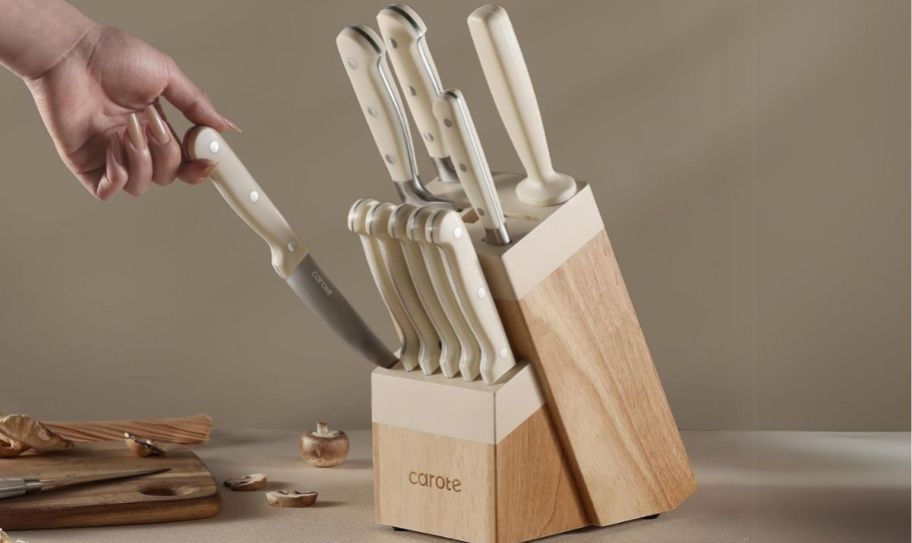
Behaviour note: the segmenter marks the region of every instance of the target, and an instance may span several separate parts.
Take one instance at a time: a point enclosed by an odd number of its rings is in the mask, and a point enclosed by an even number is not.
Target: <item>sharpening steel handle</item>
[[[377,22],[386,45],[388,55],[397,75],[416,126],[430,156],[435,158],[442,159],[448,156],[440,136],[440,128],[433,113],[433,101],[443,90],[437,70],[426,41],[427,26],[413,9],[403,4],[393,4],[380,11],[377,16]]]
[[[517,188],[517,193],[521,200],[531,205],[548,206],[564,202],[576,193],[576,184],[572,177],[555,171],[552,164],[540,111],[526,63],[512,24],[505,9],[494,5],[486,5],[475,10],[468,18],[468,26],[486,79],[500,116],[527,174],[527,178]]]
[[[354,27],[345,27],[338,35],[336,41],[341,58],[377,147],[393,181],[400,183],[412,180],[416,174],[413,169],[410,137],[407,132],[408,126],[402,127],[404,115],[400,98],[390,75],[382,40],[371,28],[362,25]]]
[[[187,134],[184,144],[189,158],[194,160],[207,159],[218,163],[211,175],[214,185],[235,212],[239,216],[269,245],[272,265],[279,276],[286,279],[308,253],[309,249],[300,239],[238,157],[217,131],[209,127],[196,126]]]

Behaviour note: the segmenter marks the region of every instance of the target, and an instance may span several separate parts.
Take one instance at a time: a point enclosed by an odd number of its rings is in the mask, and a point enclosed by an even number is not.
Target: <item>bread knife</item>
[[[486,5],[474,10],[468,18],[468,26],[486,79],[497,109],[526,172],[526,177],[517,185],[516,192],[519,199],[528,204],[538,206],[549,206],[561,203],[572,197],[577,191],[575,180],[571,176],[555,171],[552,164],[538,103],[525,60],[513,27],[506,10],[500,6]]]
[[[506,245],[510,243],[510,238],[505,225],[505,219],[488,164],[465,99],[459,90],[454,89],[446,91],[435,100],[434,112],[443,127],[442,132],[444,140],[457,167],[457,174],[468,199],[485,230],[487,242],[496,245]]]
[[[208,159],[218,164],[211,176],[215,187],[231,207],[270,247],[272,264],[275,271],[292,289],[310,310],[364,357],[378,366],[388,367],[396,363],[396,358],[374,334],[325,273],[319,267],[309,251],[241,161],[217,131],[208,127],[196,126],[189,131],[184,142],[187,154],[191,160]]]
[[[388,6],[378,13],[377,22],[387,48],[387,52],[401,86],[412,117],[440,180],[444,182],[458,182],[457,175],[444,143],[440,136],[440,127],[433,113],[433,100],[443,92],[443,87],[427,42],[427,27],[418,14],[410,7],[404,4],[396,3]]]

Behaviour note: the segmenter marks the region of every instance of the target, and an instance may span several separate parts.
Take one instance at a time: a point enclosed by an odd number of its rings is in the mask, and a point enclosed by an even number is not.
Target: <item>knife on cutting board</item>
[[[81,485],[152,475],[169,471],[170,467],[148,469],[116,472],[84,476],[47,480],[36,478],[0,478],[0,499],[11,498],[33,493],[44,492]]]
[[[554,171],[538,103],[526,63],[512,24],[505,9],[495,5],[485,5],[472,12],[468,18],[468,25],[482,68],[497,109],[515,149],[526,172],[526,178],[518,184],[516,190],[518,198],[529,205],[548,206],[559,204],[571,198],[577,189],[574,177]]]
[[[470,238],[459,213],[449,210],[441,210],[433,216],[425,231],[428,241],[441,249],[448,275],[459,304],[480,347],[479,371],[486,384],[493,384],[516,364],[514,356]]]
[[[410,130],[398,91],[391,78],[382,39],[369,27],[361,25],[345,27],[338,35],[336,41],[341,58],[380,155],[393,181],[401,201],[420,205],[432,203],[452,206],[452,202],[438,197],[426,189],[419,176]]]
[[[388,6],[378,13],[377,22],[387,48],[387,52],[401,86],[419,134],[426,148],[440,180],[444,182],[458,182],[457,175],[444,143],[440,136],[440,127],[433,113],[433,100],[443,92],[443,87],[427,42],[427,27],[416,11],[404,4],[396,3]]]
[[[459,339],[436,293],[419,245],[408,237],[408,221],[418,208],[409,204],[399,204],[391,215],[389,223],[389,234],[399,242],[410,274],[419,298],[440,340],[440,351],[439,366],[445,377],[452,378],[458,374],[461,348]]]
[[[442,210],[438,208],[425,206],[416,209],[407,220],[407,236],[418,244],[436,295],[446,316],[453,327],[459,346],[459,356],[457,368],[447,368],[454,376],[457,372],[467,381],[474,381],[479,374],[480,347],[470,326],[463,313],[455,292],[451,286],[441,250],[429,242],[426,233],[428,226],[437,212]]]
[[[470,113],[463,95],[459,90],[452,89],[444,92],[434,101],[434,112],[443,127],[442,132],[444,140],[457,167],[457,174],[468,199],[485,230],[485,241],[497,245],[506,245],[510,243],[510,237],[506,228],[504,215],[488,164]]]
[[[399,357],[403,366],[406,370],[411,371],[418,367],[418,361],[420,345],[418,334],[397,292],[389,270],[385,264],[381,246],[379,241],[368,234],[367,225],[367,217],[371,210],[380,204],[378,200],[362,199],[355,202],[350,210],[347,221],[349,230],[359,235],[372,276],[392,319],[401,342]]]
[[[218,132],[210,127],[196,126],[189,131],[184,142],[188,157],[193,160],[207,159],[218,164],[211,176],[214,185],[235,212],[269,245],[273,267],[311,311],[328,325],[344,340],[364,357],[378,366],[388,367],[396,363],[396,358],[374,334],[329,278],[318,266],[307,247],[293,230],[241,161]]]
[[[386,202],[382,202],[368,209],[365,224],[366,230],[370,236],[379,241],[383,260],[392,280],[394,288],[410,322],[416,330],[419,342],[418,362],[421,369],[426,375],[431,375],[439,369],[441,351],[440,338],[421,301],[409,270],[402,247],[398,240],[390,235],[389,230],[390,221],[396,205]]]

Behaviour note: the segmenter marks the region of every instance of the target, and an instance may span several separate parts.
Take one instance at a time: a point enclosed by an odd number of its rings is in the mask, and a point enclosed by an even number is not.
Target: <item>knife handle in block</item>
[[[448,156],[440,136],[440,129],[433,112],[433,101],[443,90],[438,73],[426,41],[427,26],[413,9],[403,4],[393,4],[378,12],[377,21],[386,46],[388,55],[399,80],[414,121],[430,156],[437,159],[442,159]]]
[[[488,164],[470,113],[460,90],[450,89],[439,96],[434,103],[434,112],[443,127],[442,134],[457,170],[457,174],[470,203],[478,215],[481,223],[486,231],[486,241],[498,245],[505,245],[511,242],[505,226],[505,219]]]
[[[549,206],[564,202],[576,193],[576,182],[571,176],[556,172],[553,168],[537,99],[523,54],[506,10],[499,6],[487,5],[474,10],[468,18],[468,25],[480,62],[498,111],[514,146],[526,171],[527,178],[517,186],[517,196],[528,205]]]
[[[481,348],[480,365],[480,374],[486,383],[493,384],[516,364],[508,339],[465,225],[457,212],[451,211],[442,211],[437,213],[431,226],[427,232],[430,237],[429,241],[439,247],[445,255],[445,259],[449,275],[461,307],[472,329]]]
[[[272,265],[279,276],[286,279],[308,253],[309,249],[291,228],[287,222],[238,157],[217,131],[209,127],[197,126],[188,132],[184,144],[189,158],[193,160],[206,159],[218,163],[211,176],[214,185],[231,207],[270,247]]]

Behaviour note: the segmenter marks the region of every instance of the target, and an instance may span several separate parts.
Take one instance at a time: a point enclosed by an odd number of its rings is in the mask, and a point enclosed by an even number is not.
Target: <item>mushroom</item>
[[[309,432],[302,434],[300,446],[301,453],[307,460],[311,464],[318,467],[332,467],[345,460],[349,451],[349,441],[344,431],[330,430],[326,422],[318,422],[316,432]]]
[[[11,457],[18,456],[26,451],[33,450],[37,453],[44,453],[70,450],[74,446],[73,442],[63,438],[49,429],[36,419],[26,415],[11,414],[6,416],[0,415],[0,457]]]
[[[312,505],[316,502],[318,494],[316,491],[280,490],[278,491],[271,491],[266,494],[267,500],[270,505],[278,507],[308,507]]]
[[[267,475],[258,473],[256,474],[249,474],[237,479],[231,479],[224,481],[224,485],[233,491],[246,491],[265,490],[267,487]]]
[[[132,453],[139,457],[154,456],[164,456],[166,453],[166,448],[148,438],[142,438],[128,432],[124,432],[125,443]]]
[[[13,541],[9,535],[1,529],[0,530],[0,543],[13,543]]]

